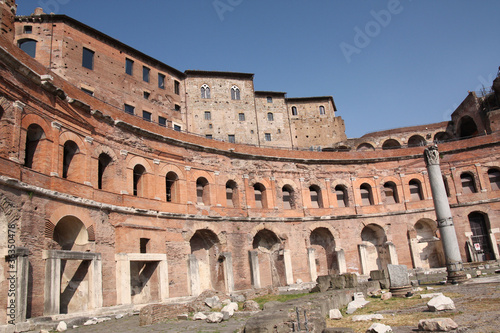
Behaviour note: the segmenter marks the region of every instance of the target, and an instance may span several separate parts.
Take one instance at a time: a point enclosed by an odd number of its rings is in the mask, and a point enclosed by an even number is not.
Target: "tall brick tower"
[[[16,12],[17,6],[15,0],[0,0],[0,34],[8,39],[13,41],[15,36],[14,25],[14,20]]]

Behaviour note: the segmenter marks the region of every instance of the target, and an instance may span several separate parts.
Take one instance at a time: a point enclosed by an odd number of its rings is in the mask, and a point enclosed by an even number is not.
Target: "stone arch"
[[[437,223],[433,220],[428,218],[424,218],[417,221],[413,227],[411,232],[408,233],[410,244],[412,254],[415,268],[422,268],[427,269],[443,267],[445,263],[443,248],[440,240],[437,235],[438,234]]]
[[[422,147],[426,145],[427,143],[425,139],[420,135],[417,134],[412,136],[408,139],[408,147]]]
[[[85,162],[87,153],[85,145],[82,139],[74,133],[67,131],[60,135],[59,140],[60,151],[59,154],[60,160],[59,164],[60,176],[69,180],[82,183],[85,179],[86,164]]]
[[[260,283],[261,287],[266,287],[270,286],[275,287],[286,286],[286,279],[284,258],[283,249],[284,245],[276,233],[267,228],[263,228],[256,233],[252,241],[252,247],[254,252],[257,253],[260,276]]]
[[[194,296],[206,290],[214,290],[226,292],[223,260],[222,251],[219,238],[211,229],[197,229],[191,237],[189,241],[190,247],[190,258],[191,292]],[[193,282],[193,279],[198,280]],[[195,272],[197,269],[197,275]]]
[[[81,220],[71,214],[62,218],[56,223],[53,234],[53,240],[64,250],[72,250],[76,248],[81,248],[88,244],[89,240],[89,235],[85,226]]]
[[[474,136],[478,134],[478,130],[477,126],[475,122],[471,117],[466,115],[461,118],[458,122],[458,127],[457,125],[458,132],[458,136],[461,138],[465,138]]]
[[[265,209],[271,207],[272,198],[271,189],[272,188],[270,183],[268,180],[260,178],[256,178],[249,181],[249,187],[254,190],[251,193],[253,192],[254,208],[261,208]]]
[[[450,141],[452,138],[450,134],[446,132],[440,131],[442,132],[437,132],[434,136],[433,142],[437,143]]]
[[[295,181],[288,179],[282,179],[277,182],[277,201],[282,203],[284,209],[298,209],[301,205],[300,191],[296,190],[299,188]]]
[[[309,238],[309,242],[311,247],[314,251],[316,271],[317,276],[337,274],[340,272],[336,252],[336,245],[334,237],[329,228],[322,227],[318,227],[311,231]]]
[[[388,139],[383,143],[382,148],[383,150],[394,149],[401,148],[401,146],[400,142],[395,139]]]
[[[469,171],[465,171],[460,174],[461,185],[462,189],[462,194],[468,194],[477,193],[476,177],[475,176],[473,172]]]
[[[408,183],[409,192],[411,201],[417,201],[424,200],[423,186],[421,180],[416,178],[412,178]]]
[[[93,175],[93,184],[97,185],[98,189],[104,190],[112,192],[114,190],[118,188],[120,177],[121,179],[122,171],[118,163],[118,159],[114,151],[110,148],[106,146],[100,145],[94,150],[93,155],[93,159],[97,165],[97,174],[94,170]]]
[[[88,237],[88,241],[90,242],[95,240],[95,232],[93,220],[89,214],[88,210],[78,207],[74,206],[68,206],[64,205],[54,210],[50,217],[46,220],[46,224],[45,229],[46,229],[45,236],[49,238],[53,238],[55,228],[59,221],[60,221],[67,217],[73,217],[83,224],[85,229],[87,230]]]
[[[160,175],[161,183],[165,185],[157,187],[157,196],[163,200],[174,203],[185,203],[186,201],[185,191],[183,191],[180,189],[186,186],[186,175],[184,170],[175,165],[167,164],[162,167],[160,171]]]
[[[20,160],[24,160],[24,166],[36,171],[43,173],[48,173],[50,170],[51,154],[52,150],[51,147],[53,142],[52,137],[52,132],[50,127],[45,120],[37,115],[29,114],[22,118],[20,145]],[[37,129],[35,132],[32,130]]]
[[[374,146],[370,143],[366,142],[359,144],[356,149],[356,151],[373,151],[375,150]]]
[[[469,237],[469,251],[470,261],[476,261],[495,260],[495,252],[494,247],[498,245],[491,242],[494,237],[490,237],[491,231],[491,226],[488,214],[482,211],[472,210],[467,216],[471,233]]]
[[[153,190],[152,185],[151,187],[153,176],[152,167],[149,160],[139,156],[133,156],[127,163],[127,184],[128,189],[130,195],[135,195],[141,197],[148,198]]]
[[[387,237],[384,228],[376,224],[367,224],[362,230],[360,236],[361,240],[360,249],[360,257],[363,270],[363,274],[368,275],[371,270],[378,270],[386,268],[390,261],[390,257],[388,249],[386,245]]]
[[[335,192],[337,207],[343,208],[351,206],[351,200],[353,200],[353,194],[351,184],[347,181],[340,179],[331,182],[331,190],[334,194]]]

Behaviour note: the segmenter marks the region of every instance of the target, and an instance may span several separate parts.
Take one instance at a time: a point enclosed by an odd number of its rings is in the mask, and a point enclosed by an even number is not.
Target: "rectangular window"
[[[166,127],[167,125],[167,119],[165,117],[159,116],[158,118],[158,122],[160,126]]]
[[[228,137],[228,142],[231,143],[235,143],[235,135],[233,135],[229,134]]]
[[[133,75],[133,69],[134,61],[130,59],[126,58],[125,70],[126,74],[131,75]]]
[[[175,131],[179,131],[180,132],[182,130],[180,125],[174,125],[174,129]]]
[[[271,133],[265,133],[265,141],[271,141]]]
[[[212,139],[212,137],[213,139],[212,134],[207,134],[204,136],[208,139]]]
[[[239,121],[245,121],[245,114],[243,113],[239,113],[238,116]]]
[[[24,33],[27,34],[32,34],[32,26],[24,26]]]
[[[325,115],[325,107],[324,106],[320,106],[319,109],[320,116],[321,115]]]
[[[149,82],[150,80],[150,68],[149,68],[145,66],[143,66],[143,81],[145,82]]]
[[[94,51],[92,51],[86,48],[83,48],[82,61],[82,66],[88,69],[93,70],[94,64]]]
[[[158,87],[161,89],[165,89],[165,80],[166,76],[164,74],[158,73]]]
[[[180,94],[180,82],[175,80],[174,83],[174,93],[178,95]]]
[[[273,103],[273,98],[269,96],[267,98],[267,103]]]
[[[124,107],[124,111],[129,114],[134,115],[134,113],[135,107],[127,104],[125,104]]]
[[[94,96],[94,92],[91,90],[83,88],[80,88],[82,91],[91,96]]]
[[[204,114],[204,119],[207,120],[211,120],[211,112],[209,111],[205,111]]]
[[[151,121],[152,117],[152,114],[149,112],[143,110],[143,119],[147,121]]]
[[[144,99],[149,99],[150,95],[150,92],[144,91],[143,94]]]
[[[177,111],[179,111],[180,113],[181,109],[180,105],[175,104],[174,110]]]

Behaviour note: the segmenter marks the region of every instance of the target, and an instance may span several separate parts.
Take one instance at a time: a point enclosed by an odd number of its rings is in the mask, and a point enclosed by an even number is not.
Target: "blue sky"
[[[113,37],[181,71],[189,69],[246,72],[255,74],[255,90],[287,91],[287,97],[333,96],[338,110],[337,115],[345,119],[347,137],[358,137],[373,131],[445,121],[466,96],[469,90],[479,90],[482,85],[489,86],[500,65],[500,0],[469,1],[461,0],[386,0],[380,1],[358,0],[94,0],[18,0],[18,15],[28,15],[41,6],[45,11],[68,15]]]

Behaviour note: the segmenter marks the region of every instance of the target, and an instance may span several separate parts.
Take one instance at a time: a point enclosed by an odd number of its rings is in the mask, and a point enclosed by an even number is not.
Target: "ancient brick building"
[[[443,256],[423,154],[424,146],[437,141],[442,156],[441,163],[463,261],[499,260],[500,163],[498,159],[500,79],[495,80],[493,93],[481,97],[471,92],[447,122],[374,133],[347,140],[332,97],[288,98],[284,92],[254,91],[253,74],[203,71],[179,71],[64,15],[46,15],[38,11],[29,17],[14,17],[15,2],[3,0],[0,4],[0,248],[7,260],[0,265],[1,325],[13,320],[20,323],[29,317],[96,310],[103,307],[140,304],[199,294],[208,288],[230,293],[253,288],[287,286],[299,280],[314,281],[319,274],[351,272],[365,275],[392,262],[425,269],[443,266]],[[15,304],[13,313],[7,306]]]

